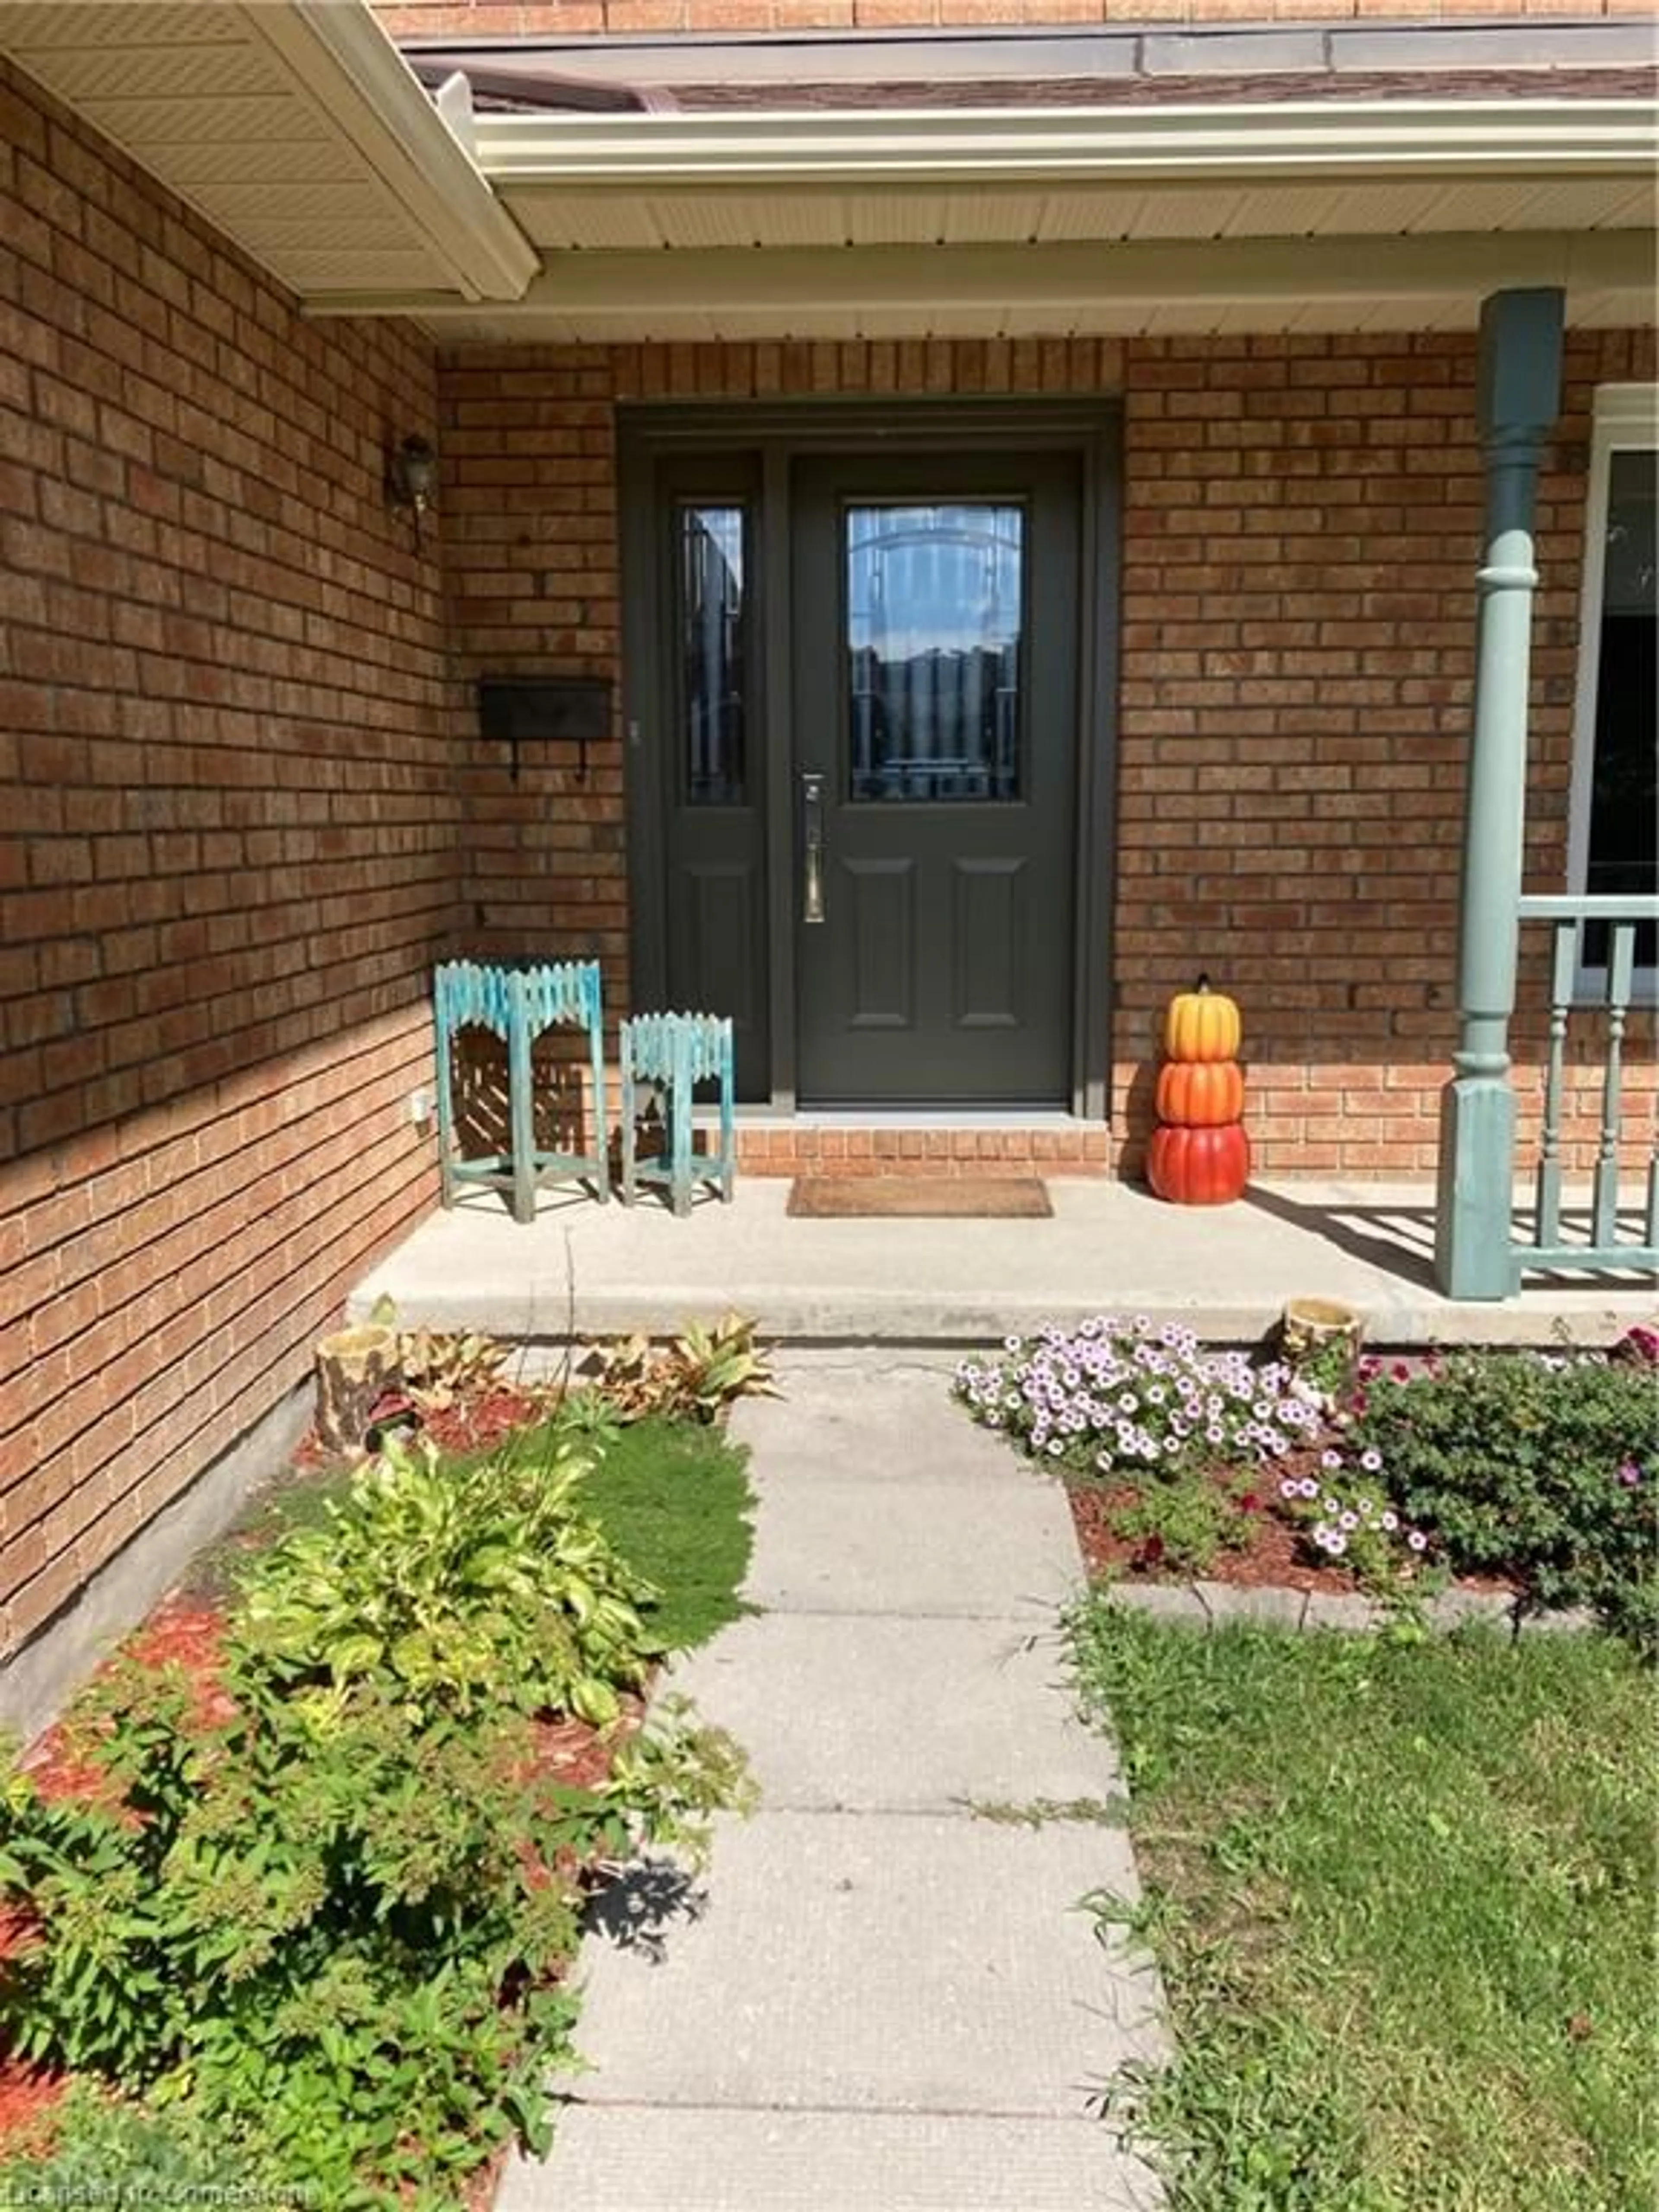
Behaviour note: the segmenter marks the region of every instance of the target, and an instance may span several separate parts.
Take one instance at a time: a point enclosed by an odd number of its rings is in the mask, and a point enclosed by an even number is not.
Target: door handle
[[[823,774],[808,772],[800,775],[804,833],[804,880],[802,921],[814,926],[824,922]]]

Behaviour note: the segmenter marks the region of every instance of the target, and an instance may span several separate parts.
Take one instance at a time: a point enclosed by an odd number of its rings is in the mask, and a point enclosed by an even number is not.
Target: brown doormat
[[[786,1211],[793,1218],[998,1218],[1049,1217],[1053,1212],[1045,1184],[1036,1177],[856,1176],[803,1177],[794,1181]]]

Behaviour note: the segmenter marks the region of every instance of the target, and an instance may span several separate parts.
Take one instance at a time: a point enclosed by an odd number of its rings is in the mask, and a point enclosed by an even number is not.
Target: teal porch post
[[[1486,542],[1479,587],[1475,692],[1467,787],[1458,969],[1459,1038],[1453,1076],[1442,1094],[1436,1227],[1436,1273],[1441,1291],[1455,1299],[1502,1299],[1516,1287],[1510,1238],[1516,1119],[1508,1045],[1515,997],[1521,896],[1532,603],[1535,584],[1533,532],[1539,453],[1559,408],[1564,300],[1559,289],[1503,291],[1485,300],[1480,323],[1479,411],[1486,466]]]

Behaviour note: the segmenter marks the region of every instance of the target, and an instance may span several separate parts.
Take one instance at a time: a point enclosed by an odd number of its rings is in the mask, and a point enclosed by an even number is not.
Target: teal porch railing
[[[1636,983],[1638,927],[1659,923],[1659,899],[1610,896],[1530,896],[1518,902],[1521,923],[1548,926],[1553,933],[1547,1046],[1532,1219],[1512,1241],[1510,1255],[1515,1289],[1529,1271],[1565,1268],[1597,1273],[1659,1269],[1659,1130],[1650,1127],[1644,1189],[1621,1204],[1621,1141],[1625,1109],[1626,1046]],[[1575,1015],[1601,1014],[1607,1026],[1599,1128],[1583,1234],[1566,1234],[1562,1146],[1570,1029]],[[1605,988],[1598,1003],[1579,998],[1586,929],[1594,925],[1607,929]],[[1633,1218],[1640,1222],[1635,1236],[1621,1236],[1622,1225]],[[1644,1093],[1641,1106],[1651,1116],[1655,1102]]]

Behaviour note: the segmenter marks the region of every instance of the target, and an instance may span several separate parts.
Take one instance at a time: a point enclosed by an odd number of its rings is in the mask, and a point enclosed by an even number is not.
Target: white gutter
[[[477,161],[484,176],[502,185],[815,182],[872,183],[886,179],[1085,178],[1115,179],[1231,177],[1242,183],[1273,174],[1547,173],[1650,173],[1659,160],[1659,112],[1644,100],[1518,100],[1267,102],[1215,106],[902,110],[480,116],[476,120]]]
[[[287,0],[287,5],[244,5],[240,15],[351,143],[400,213],[414,228],[469,301],[517,300],[542,265],[538,256],[369,9],[358,0]]]

